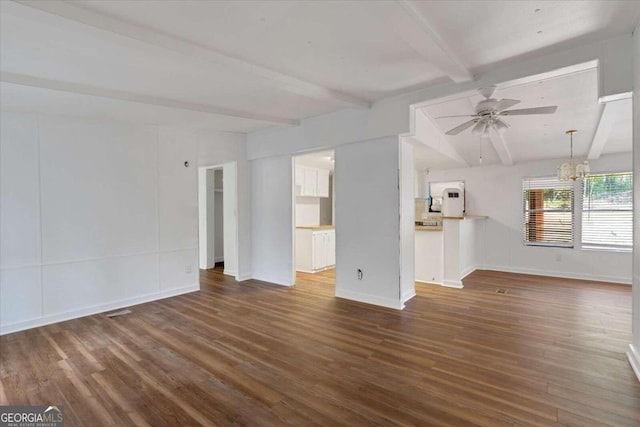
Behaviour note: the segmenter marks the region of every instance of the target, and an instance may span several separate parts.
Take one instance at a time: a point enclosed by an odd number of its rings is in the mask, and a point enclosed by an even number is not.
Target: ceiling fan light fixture
[[[480,122],[476,123],[472,130],[472,133],[477,134],[483,134],[485,130],[486,124],[484,121],[478,121]]]
[[[575,161],[573,157],[573,136],[578,130],[569,130],[565,132],[570,136],[570,142],[571,152],[569,161],[559,165],[557,169],[557,178],[561,181],[573,181],[584,178],[589,174],[590,170],[589,164],[587,160],[581,161]]]
[[[494,128],[498,133],[503,134],[509,129],[509,126],[503,121],[498,119],[494,124]]]

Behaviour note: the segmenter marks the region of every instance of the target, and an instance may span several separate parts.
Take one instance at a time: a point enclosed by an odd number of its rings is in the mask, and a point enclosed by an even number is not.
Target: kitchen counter
[[[438,227],[430,226],[422,226],[418,225],[414,227],[416,231],[442,231],[442,226],[436,226]]]
[[[484,219],[488,219],[488,216],[476,215],[465,215],[463,216],[442,216],[442,219],[467,220]]]
[[[296,226],[297,229],[320,230],[330,230],[335,229],[335,226],[333,225],[319,225],[317,226]]]

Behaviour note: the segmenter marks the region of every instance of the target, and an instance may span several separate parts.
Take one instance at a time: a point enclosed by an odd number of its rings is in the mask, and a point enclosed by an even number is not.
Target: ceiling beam
[[[612,131],[617,121],[626,114],[631,111],[631,99],[623,99],[623,100],[608,102],[604,104],[601,116],[595,133],[590,146],[587,159],[592,160],[598,159],[602,153]]]
[[[0,81],[7,83],[77,94],[130,102],[205,113],[221,116],[232,117],[269,123],[276,125],[295,126],[299,125],[299,121],[290,119],[251,113],[202,104],[192,103],[154,96],[113,90],[66,82],[46,79],[21,74],[0,72]]]
[[[460,167],[467,167],[470,165],[460,155],[453,145],[450,140],[433,121],[429,115],[425,114],[422,110],[414,109],[412,112],[412,132],[401,136],[411,136],[412,137],[426,146],[459,164]]]
[[[370,104],[367,100],[283,73],[225,52],[209,47],[205,47],[190,41],[149,28],[134,24],[61,1],[55,0],[42,1],[28,0],[14,0],[15,2],[65,19],[74,21],[124,37],[140,41],[171,51],[200,60],[204,59],[215,64],[231,67],[249,73],[276,83],[279,89],[295,94],[317,99],[327,99],[336,100],[353,107],[369,108]]]
[[[509,151],[508,146],[503,134],[496,132],[489,132],[489,140],[491,141],[492,145],[501,161],[502,165],[509,166],[513,165],[513,160]]]
[[[407,0],[396,0],[396,2],[413,21],[418,24],[422,32],[423,37],[417,37],[407,41],[435,67],[446,73],[450,79],[457,83],[471,81],[475,78],[470,71],[452,49],[447,44],[438,33],[425,15],[421,12],[413,1]],[[433,46],[424,47],[419,44],[426,34],[427,41]],[[434,53],[433,45],[437,48]]]

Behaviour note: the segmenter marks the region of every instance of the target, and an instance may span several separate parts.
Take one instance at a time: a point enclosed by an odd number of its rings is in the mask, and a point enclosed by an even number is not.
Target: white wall
[[[295,281],[293,263],[293,186],[292,175],[293,169],[291,156],[280,156],[251,161],[252,243],[253,278],[290,287]]]
[[[335,153],[336,201],[336,296],[394,308],[402,308],[400,289],[400,255],[399,184],[398,180],[399,150],[398,138],[390,137],[339,146]],[[363,270],[363,280],[358,280],[357,269]]]
[[[215,223],[215,201],[213,188],[215,181],[215,170],[200,168],[198,171],[198,189],[199,211],[199,265],[200,269],[207,269],[215,267],[215,227],[210,226]]]
[[[457,169],[442,171],[431,171],[427,180],[432,181],[464,180],[466,188],[466,214],[488,215],[490,219],[484,220],[484,234],[483,263],[485,268],[496,270],[627,283],[631,282],[632,255],[628,253],[559,248],[535,247],[522,245],[522,177],[555,176],[558,159],[504,166],[500,165]],[[590,162],[592,172],[601,172],[628,171],[632,169],[631,159],[628,153],[624,154],[603,156],[599,159]]]
[[[196,167],[184,168],[184,160],[196,165],[197,145],[195,141],[156,127],[77,121],[52,116],[22,115],[3,113],[1,125],[0,250],[0,330],[4,333],[198,289]]]

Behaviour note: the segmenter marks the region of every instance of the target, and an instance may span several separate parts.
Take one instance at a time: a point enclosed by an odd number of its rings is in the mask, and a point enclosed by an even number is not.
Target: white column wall
[[[264,281],[287,286],[292,286],[295,282],[293,263],[293,189],[292,177],[293,169],[291,156],[280,156],[251,161],[252,239],[252,252],[253,278]]]
[[[399,165],[400,189],[400,195],[399,199],[400,207],[400,250],[401,252],[399,261],[401,270],[401,300],[403,303],[415,296],[415,209],[414,186],[415,182],[414,159],[414,147],[409,143],[402,141],[400,143],[400,161]]]
[[[399,200],[399,145],[397,136],[338,146],[335,153],[336,207],[336,296],[368,303],[399,309],[403,307],[400,286],[400,223]],[[357,269],[362,269],[363,274],[362,281],[358,279]]]

